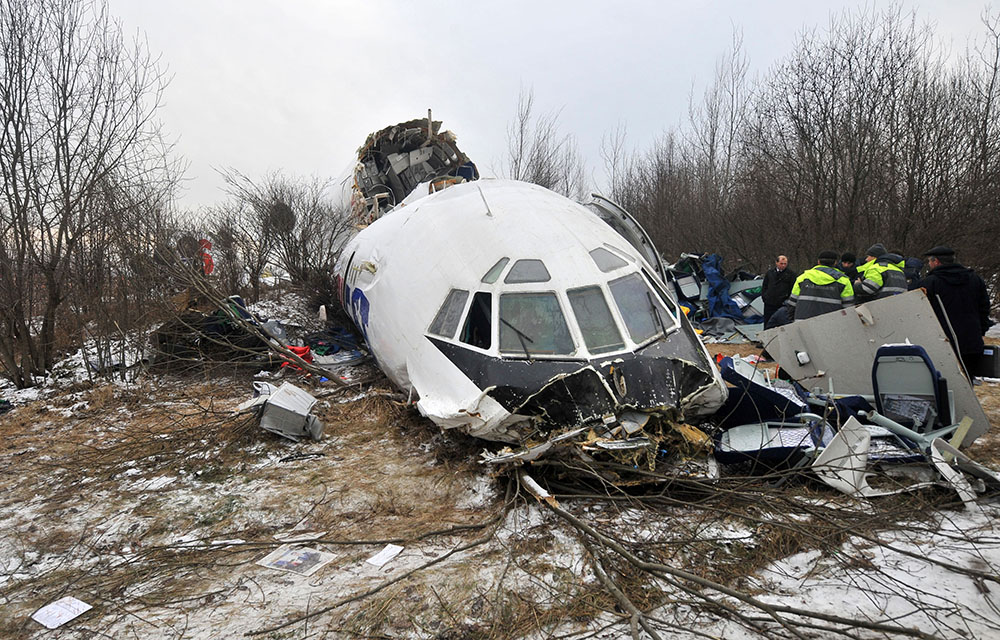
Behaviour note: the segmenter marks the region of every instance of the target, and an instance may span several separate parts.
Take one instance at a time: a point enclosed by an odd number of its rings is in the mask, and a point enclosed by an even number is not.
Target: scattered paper
[[[334,555],[326,552],[306,547],[283,545],[257,562],[257,564],[266,567],[290,572],[305,576],[310,576],[334,559]]]
[[[373,556],[367,559],[366,563],[373,565],[379,568],[398,555],[403,549],[403,547],[395,544],[387,544],[383,549]]]
[[[31,615],[32,619],[49,629],[55,629],[92,608],[92,606],[71,596],[66,596],[41,608]]]

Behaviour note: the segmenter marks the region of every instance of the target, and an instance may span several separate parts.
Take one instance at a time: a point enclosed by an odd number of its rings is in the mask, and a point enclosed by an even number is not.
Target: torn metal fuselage
[[[420,412],[444,429],[459,429],[473,436],[513,446],[498,454],[485,454],[486,461],[507,462],[567,451],[597,455],[604,451],[639,450],[655,453],[663,431],[679,421],[713,413],[725,401],[726,387],[702,343],[644,256],[591,209],[536,185],[508,180],[475,180],[408,200],[361,231],[346,247],[336,268],[344,307],[361,331],[380,367],[395,384],[412,395]]]

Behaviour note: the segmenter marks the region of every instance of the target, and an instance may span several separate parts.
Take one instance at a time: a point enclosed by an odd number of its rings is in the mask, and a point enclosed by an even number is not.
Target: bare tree
[[[571,198],[580,199],[585,195],[586,183],[584,162],[578,150],[575,139],[569,134],[564,135],[560,132],[558,111],[537,117],[534,113],[534,98],[532,90],[522,91],[519,96],[516,119],[508,126],[507,137],[508,148],[505,174],[512,179],[535,183]]]
[[[995,238],[1000,237],[1000,163],[1000,55],[1000,14],[988,11],[983,14],[984,37],[967,56],[961,75],[965,131],[969,139],[968,148],[969,166],[958,210],[963,215],[956,225],[961,233],[961,246],[966,250],[962,260],[979,268],[992,289],[994,301],[1000,298],[1000,253],[997,252]]]
[[[22,387],[51,366],[57,346],[57,315],[69,296],[75,257],[86,247],[95,247],[95,231],[122,220],[118,204],[131,200],[108,197],[111,191],[161,195],[173,187],[173,172],[154,117],[167,81],[142,41],[125,41],[119,24],[109,16],[105,3],[86,0],[0,0],[0,119],[0,175],[3,181],[0,209],[2,288],[0,292],[0,355],[6,375]]]
[[[618,200],[619,196],[625,189],[624,181],[628,173],[629,156],[626,150],[627,128],[624,123],[619,122],[613,130],[602,135],[602,140],[599,150],[604,166],[607,191],[614,199]]]
[[[751,98],[747,77],[749,63],[743,51],[742,33],[734,31],[731,49],[717,63],[713,82],[706,90],[700,102],[690,101],[689,106],[690,133],[686,150],[692,155],[691,161],[697,174],[702,208],[712,213],[715,220],[720,221],[720,215],[731,207],[737,185],[740,136],[745,125]]]
[[[332,268],[343,246],[353,231],[347,209],[338,201],[332,181],[316,179],[292,179],[279,174],[273,174],[256,181],[231,168],[223,173],[232,202],[224,207],[216,219],[215,232],[232,241],[231,255],[239,256],[252,289],[254,299],[259,297],[260,275],[270,263],[288,273],[292,282],[324,304],[333,293]]]

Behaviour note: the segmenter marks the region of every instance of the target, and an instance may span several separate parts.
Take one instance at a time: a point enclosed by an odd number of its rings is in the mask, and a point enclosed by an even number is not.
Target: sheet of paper
[[[71,596],[66,596],[41,608],[31,615],[32,619],[49,629],[55,629],[92,608],[92,606]]]
[[[367,559],[366,562],[379,568],[398,555],[403,549],[403,547],[395,544],[388,544],[383,549],[373,556]]]

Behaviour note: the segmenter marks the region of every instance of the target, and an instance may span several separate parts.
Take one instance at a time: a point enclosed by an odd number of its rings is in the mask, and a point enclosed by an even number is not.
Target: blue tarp
[[[729,281],[723,276],[721,268],[722,257],[716,254],[710,254],[701,259],[701,264],[704,274],[709,286],[707,297],[709,313],[710,317],[723,317],[730,318],[742,324],[747,323],[752,324],[763,321],[761,316],[744,317],[740,309],[729,295]]]

